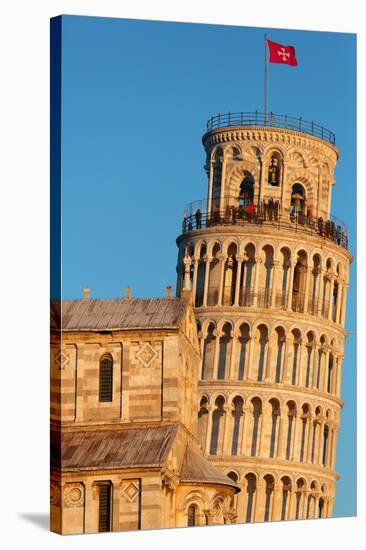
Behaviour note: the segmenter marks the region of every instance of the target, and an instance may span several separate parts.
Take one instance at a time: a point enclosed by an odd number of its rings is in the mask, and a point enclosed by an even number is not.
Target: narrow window
[[[109,483],[99,484],[99,509],[98,528],[98,532],[107,532],[111,531],[111,487]]]
[[[99,378],[99,402],[111,402],[113,394],[113,360],[110,354],[103,356],[100,361]]]
[[[192,527],[196,525],[196,508],[194,505],[190,505],[188,509],[188,524],[187,522],[188,527]]]

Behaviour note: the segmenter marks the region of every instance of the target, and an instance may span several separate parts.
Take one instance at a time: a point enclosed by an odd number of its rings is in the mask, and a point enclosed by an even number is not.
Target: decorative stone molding
[[[149,367],[154,360],[158,357],[158,355],[157,351],[153,349],[151,345],[148,343],[144,343],[140,348],[138,352],[136,352],[136,359],[145,367]]]
[[[66,507],[81,507],[84,503],[84,488],[83,484],[79,483],[69,483],[64,486],[63,495],[63,502]]]

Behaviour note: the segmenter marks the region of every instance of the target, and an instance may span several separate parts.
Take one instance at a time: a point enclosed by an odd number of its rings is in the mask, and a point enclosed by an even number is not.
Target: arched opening
[[[196,506],[192,504],[188,507],[187,516],[187,526],[190,527],[196,526],[197,517],[196,516]]]
[[[328,365],[327,382],[327,392],[330,393],[332,392],[333,372],[334,357],[332,352],[330,352],[329,357]]]
[[[302,423],[301,430],[301,434],[300,457],[300,462],[304,462],[306,459],[306,440],[308,436],[308,431],[310,419],[310,409],[309,405],[305,404],[302,407],[301,421]]]
[[[234,242],[228,247],[227,258],[225,264],[224,276],[223,299],[222,301],[223,305],[233,305],[235,297],[235,290],[237,271],[238,266],[236,257],[237,251],[237,246]]]
[[[291,197],[290,216],[291,220],[297,223],[304,223],[305,211],[306,199],[306,195],[304,187],[300,183],[296,183],[292,185],[291,192]]]
[[[307,255],[305,251],[302,250],[298,252],[297,261],[295,265],[294,272],[293,283],[292,306],[292,310],[298,312],[303,312],[304,306],[304,301],[306,281],[307,271]]]
[[[248,350],[250,338],[250,329],[248,324],[245,323],[240,326],[239,333],[239,341],[240,351],[239,355],[238,376],[238,380],[243,380],[245,375],[247,374],[247,362]]]
[[[289,503],[290,496],[291,492],[291,481],[289,477],[285,476],[281,478],[282,488],[282,500],[281,515],[281,519],[282,521],[288,519]]]
[[[241,306],[252,306],[254,297],[254,279],[255,257],[255,248],[253,244],[249,243],[245,248],[244,260],[240,280],[240,302],[239,302]]]
[[[230,367],[232,341],[231,331],[232,327],[230,323],[226,323],[223,327],[223,333],[220,338],[219,347],[219,353],[218,376],[218,380],[224,380],[227,375],[228,368]]]
[[[243,410],[244,402],[242,396],[238,396],[234,398],[233,403],[234,410],[232,411],[233,425],[232,443],[231,450],[231,455],[236,456],[238,453],[239,443],[241,428],[243,420]]]
[[[253,204],[254,196],[254,179],[251,173],[247,171],[244,172],[244,177],[240,185],[239,200],[239,205],[245,206],[243,207],[247,209],[251,202]]]
[[[254,498],[256,491],[256,476],[252,473],[250,473],[245,476],[246,483],[247,501],[247,505],[245,519],[246,523],[251,523],[253,520],[253,508]]]
[[[302,502],[305,497],[305,491],[306,487],[304,479],[299,479],[296,483],[296,504],[295,519],[301,519],[302,514],[301,513],[302,506]]]
[[[262,261],[258,266],[259,270],[258,285],[258,297],[257,301],[258,307],[270,307],[271,303],[272,275],[271,277],[274,263],[274,252],[273,247],[269,245],[265,245],[260,253]]]
[[[277,453],[277,438],[278,424],[281,412],[280,409],[280,402],[276,399],[271,399],[269,403],[270,403],[271,407],[271,427],[270,442],[269,457],[274,458]]]
[[[319,299],[318,298],[320,282],[321,272],[321,258],[319,254],[315,254],[313,258],[312,281],[311,291],[311,295],[309,299],[308,308],[308,313],[316,316],[318,308],[318,303]]]
[[[269,164],[268,171],[268,185],[272,187],[280,187],[281,178],[282,164],[282,159],[281,155],[277,152],[272,154]]]
[[[286,338],[285,332],[283,327],[278,327],[275,329],[276,337],[276,347],[277,351],[276,362],[275,379],[275,383],[282,383],[283,373],[284,349]]]
[[[219,243],[215,243],[212,252],[212,259],[210,263],[209,280],[209,286],[207,298],[207,302],[208,306],[214,306],[218,304],[219,289],[220,283],[220,260],[219,260],[221,248]]]
[[[322,463],[324,467],[328,466],[327,461],[327,449],[328,445],[329,429],[327,424],[325,424],[324,429],[323,436],[323,440],[322,459]]]
[[[215,153],[213,165],[212,170],[213,168],[212,192],[212,210],[213,214],[217,209],[220,209],[221,184],[222,178],[222,173],[223,153],[221,148],[218,148]]]
[[[291,335],[292,333],[292,368],[291,383],[296,386],[299,376],[299,355],[301,343],[301,332],[297,329],[293,329]]]
[[[205,449],[205,443],[207,434],[208,418],[208,405],[209,405],[207,396],[203,396],[201,399],[199,408],[198,417],[198,427],[197,425],[198,431],[198,438],[201,444],[203,449]]]
[[[251,420],[252,426],[251,451],[251,456],[256,456],[257,454],[258,448],[260,421],[261,416],[262,412],[262,404],[259,398],[256,397],[251,400],[252,416]]]
[[[313,358],[313,350],[315,343],[315,337],[313,333],[309,332],[307,335],[306,350],[307,354],[306,355],[306,370],[305,383],[305,387],[310,387],[311,381],[312,366]]]
[[[225,400],[223,396],[218,396],[215,402],[215,409],[213,413],[212,422],[212,429],[210,449],[210,454],[212,455],[221,454],[223,446],[223,428],[225,411],[224,408]]]
[[[206,246],[204,243],[200,246],[200,250],[197,271],[197,281],[196,285],[195,306],[200,308],[203,304],[204,291],[205,277],[205,263],[204,259],[206,254]]]
[[[277,292],[276,303],[276,308],[284,310],[287,308],[287,301],[286,297],[289,286],[289,272],[291,264],[291,251],[285,247],[280,250],[280,267],[281,271],[280,275],[281,279],[281,289]]]
[[[215,327],[214,323],[210,323],[207,330],[207,334],[205,338],[203,350],[202,365],[202,374],[201,378],[204,380],[213,378],[213,370],[216,342]]]
[[[233,481],[236,483],[237,483],[239,478],[238,479],[238,474],[236,472],[232,471],[228,473],[227,472],[227,477],[228,477]]]
[[[255,344],[255,354],[254,356],[257,360],[257,372],[254,373],[254,379],[261,382],[263,380],[265,372],[265,366],[267,357],[268,345],[268,329],[266,325],[261,324],[257,327],[256,331]]]
[[[290,401],[286,404],[287,412],[287,431],[286,446],[285,457],[287,461],[291,459],[292,444],[292,440],[294,429],[294,425],[297,413],[296,409],[296,405],[294,401]]]
[[[318,518],[322,518],[323,516],[324,503],[324,499],[322,497],[319,499],[318,506]]]

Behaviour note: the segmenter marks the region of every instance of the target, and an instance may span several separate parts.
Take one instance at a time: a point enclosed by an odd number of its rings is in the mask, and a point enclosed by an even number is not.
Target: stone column
[[[86,479],[84,482],[85,491],[84,502],[85,511],[84,509],[84,533],[91,533],[95,532],[95,525],[96,523],[94,515],[96,514],[94,503],[93,482]]]
[[[112,531],[116,532],[120,530],[120,504],[121,484],[121,480],[115,481],[115,479],[112,483],[112,512],[111,516],[112,522]]]
[[[341,311],[341,307],[343,291],[343,281],[340,279],[338,279],[338,291],[336,305],[336,312],[335,321],[338,325],[340,323]]]
[[[208,408],[208,419],[207,426],[206,439],[205,450],[205,454],[208,455],[210,454],[211,436],[212,430],[213,412],[214,408],[212,405],[208,405],[207,410]]]
[[[328,424],[328,434],[326,446],[325,459],[325,466],[326,468],[330,468],[331,449],[332,445],[332,438],[333,434],[332,423],[328,421],[327,426]]]
[[[311,462],[312,443],[313,433],[313,419],[311,415],[308,416],[307,427],[307,436],[306,447],[304,455],[304,462],[307,463]]]
[[[282,488],[280,484],[276,484],[272,495],[272,514],[270,514],[270,521],[277,521],[281,520],[282,505],[283,497],[283,492]],[[288,507],[288,502],[287,505]]]
[[[267,172],[266,164],[263,158],[261,156],[260,159],[261,167],[260,182],[258,198],[258,204],[261,205],[263,195],[263,191],[265,187],[266,177],[266,170]]]
[[[290,262],[289,279],[288,291],[287,302],[287,311],[291,312],[292,310],[292,302],[293,286],[294,270],[296,263],[297,262]]]
[[[286,515],[286,519],[290,520],[295,519],[296,505],[296,500],[294,487],[291,484],[291,490],[289,491],[288,500],[288,511]]]
[[[292,342],[290,337],[285,337],[284,342],[284,351],[282,361],[282,375],[280,381],[285,384],[289,384],[289,378],[290,378],[289,374],[291,366],[289,363],[288,359],[289,353],[289,348]]]
[[[278,425],[278,435],[277,439],[278,443],[275,446],[275,451],[277,451],[274,456],[283,461],[285,457],[285,452],[287,440],[288,423],[289,421],[287,414],[283,413],[279,416]]]
[[[247,447],[246,442],[248,427],[249,416],[251,413],[251,409],[249,405],[247,405],[243,407],[243,424],[242,433],[241,446],[241,450],[240,454],[242,455],[246,455],[246,449]]]
[[[315,390],[317,387],[318,369],[321,368],[321,361],[319,364],[319,360],[318,345],[314,343],[313,350],[313,356],[312,381],[310,378],[310,384]]]
[[[218,257],[219,260],[221,265],[220,274],[220,282],[218,292],[218,299],[217,304],[218,306],[222,306],[223,293],[225,274],[225,270],[226,260],[227,258],[222,254],[221,253]]]
[[[300,504],[300,515],[299,519],[306,519],[307,517],[307,506],[309,493],[310,492],[305,489],[304,489],[300,492],[302,492],[302,501]]]
[[[188,256],[186,256],[183,261],[184,263],[184,289],[182,290],[190,290],[190,272],[191,258]]]
[[[326,392],[327,388],[327,384],[329,368],[329,360],[331,349],[328,345],[325,349],[324,367],[323,370],[322,377],[320,380],[320,391],[325,392]],[[334,369],[334,364],[333,367]]]
[[[340,392],[341,384],[341,379],[342,363],[344,355],[339,353],[338,352],[337,369],[336,388],[336,396],[340,398],[341,390]]]
[[[263,260],[259,257],[255,257],[255,261],[254,286],[254,293],[253,306],[257,308],[258,296],[258,292],[259,274],[260,264]]]
[[[262,522],[264,519],[264,511],[265,499],[266,495],[265,494],[266,484],[262,479],[261,481],[257,481],[257,485],[255,498],[254,515],[254,522]]]
[[[306,269],[305,292],[304,290],[304,302],[303,313],[306,314],[308,313],[309,290],[310,287],[311,273],[309,266],[307,266]]]
[[[237,270],[235,288],[234,306],[238,306],[239,305],[240,285],[242,266],[242,265],[244,258],[241,256],[237,256]]]
[[[194,256],[193,261],[194,265],[194,269],[192,285],[192,298],[193,304],[196,304],[196,294],[197,282],[198,268],[200,260],[199,258],[195,258]]]
[[[265,419],[266,421],[267,413],[268,412],[265,407],[263,411],[263,412],[259,414],[258,428],[257,447],[256,452],[256,456],[263,456],[264,435],[266,428],[266,424]]]
[[[346,311],[347,295],[347,289],[349,285],[347,284],[346,283],[343,287],[342,298],[342,304],[340,317],[341,317],[340,323],[343,328],[345,324]]]
[[[324,272],[321,268],[319,271],[319,287],[318,292],[319,292],[317,305],[318,309],[317,314],[318,316],[322,316],[323,303],[324,285]]]
[[[271,303],[270,305],[273,310],[276,306],[276,302],[277,282],[277,274],[279,263],[278,259],[273,262],[272,275],[272,288]]]
[[[300,386],[304,386],[305,384],[306,370],[303,365],[304,349],[305,345],[303,340],[302,338],[298,344],[298,353],[297,357],[296,374],[295,385]]]
[[[212,206],[212,196],[213,178],[214,166],[214,162],[211,158],[210,163],[209,179],[208,200],[208,212],[209,216],[211,214]]]
[[[203,306],[207,308],[207,301],[209,286],[209,284],[210,264],[213,258],[205,255],[203,259],[205,263],[205,274],[204,289]]]
[[[339,430],[338,425],[335,424],[333,428],[333,437],[332,448],[331,459],[330,468],[334,470],[335,469],[336,461],[336,454],[337,444],[338,434]]]
[[[272,350],[272,346],[270,345],[271,339],[272,338],[268,338],[268,342],[266,346],[267,350],[266,362],[264,370],[264,381],[266,382],[270,382],[268,381],[274,382],[274,378],[272,375],[271,362]]]
[[[237,363],[237,349],[238,339],[240,336],[240,332],[236,330],[235,329],[232,333],[231,355],[230,359],[229,372],[229,379],[232,380],[238,379],[235,375],[235,367]]]
[[[291,447],[290,460],[299,461],[300,453],[300,448],[301,426],[301,421],[299,417],[298,413],[294,415],[293,428],[293,435],[292,439],[293,439]]]
[[[321,465],[322,461],[322,436],[324,429],[324,417],[321,417],[317,419],[318,433],[315,442],[314,464]]]
[[[330,282],[329,301],[328,320],[331,321],[333,317],[333,299],[334,285],[335,277],[333,273],[330,278]]]
[[[258,341],[257,337],[253,335],[250,336],[249,350],[248,357],[247,368],[245,372],[246,376],[245,375],[245,380],[252,380],[253,370],[254,350],[255,341],[257,340]]]
[[[225,455],[230,455],[231,453],[229,450],[229,442],[230,424],[232,423],[233,419],[232,413],[234,408],[230,405],[225,405],[224,408],[225,413],[224,424],[223,450],[222,454]]]

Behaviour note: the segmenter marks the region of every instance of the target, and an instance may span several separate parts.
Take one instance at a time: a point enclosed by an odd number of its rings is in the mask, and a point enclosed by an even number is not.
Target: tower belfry
[[[286,116],[254,112],[217,115],[209,120],[202,140],[206,155],[208,190],[206,198],[192,203],[185,210],[182,233],[178,238],[177,296],[190,287],[199,331],[202,360],[197,408],[199,437],[206,456],[243,489],[236,497],[237,522],[246,522],[331,517],[337,477],[335,467],[337,438],[342,404],[340,390],[345,331],[346,298],[352,257],[348,249],[347,231],[343,222],[331,214],[331,192],[335,183],[334,169],[339,156],[334,134],[314,123]]]

